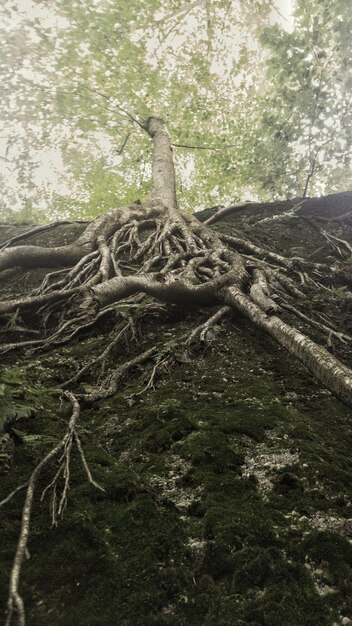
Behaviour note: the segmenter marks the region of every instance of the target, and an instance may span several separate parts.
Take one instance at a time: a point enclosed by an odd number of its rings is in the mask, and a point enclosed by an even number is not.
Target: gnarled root
[[[235,232],[231,235],[217,234],[209,225],[222,215],[239,207],[224,210],[203,225],[195,217],[180,211],[177,202],[171,143],[162,119],[150,118],[143,127],[152,139],[154,148],[151,191],[146,204],[136,202],[119,209],[113,209],[89,224],[74,244],[52,249],[31,246],[12,246],[14,242],[0,251],[0,270],[15,266],[60,265],[69,268],[51,272],[36,292],[21,298],[5,301],[0,304],[0,313],[7,314],[21,309],[26,317],[34,310],[47,335],[42,338],[21,339],[20,346],[47,348],[68,341],[79,332],[94,325],[104,309],[122,301],[129,303],[140,293],[164,302],[188,306],[226,305],[241,311],[259,327],[266,331],[307,366],[327,387],[346,402],[351,403],[350,371],[325,350],[276,316],[294,305],[294,299],[303,300],[309,286],[329,292],[330,287],[322,283],[335,277],[352,284],[351,273],[339,265],[329,266],[296,258],[287,258],[270,250],[266,250]],[[330,243],[350,251],[349,243],[328,236]],[[326,334],[326,327],[313,320],[311,325]],[[18,345],[14,341],[5,346],[6,351]]]
[[[350,370],[322,348],[296,330],[277,318],[277,314],[292,307],[292,298],[304,299],[302,284],[298,289],[296,276],[302,277],[295,261],[266,251],[237,237],[219,236],[211,228],[198,222],[195,217],[181,213],[162,204],[135,204],[122,210],[120,214],[115,210],[89,225],[78,241],[94,242],[95,249],[85,253],[63,278],[59,273],[57,282],[44,281],[39,293],[14,301],[6,301],[1,305],[0,312],[40,307],[45,320],[56,319],[57,327],[44,339],[32,339],[21,343],[28,347],[47,348],[67,341],[83,329],[93,325],[103,309],[121,301],[131,302],[139,294],[145,294],[162,302],[188,306],[227,305],[241,311],[258,326],[264,329],[310,369],[322,383],[347,403],[351,403]],[[95,398],[114,394],[115,384],[112,380]],[[309,279],[309,264],[304,264],[303,290]],[[328,270],[325,266],[313,264],[314,271]],[[8,350],[17,346],[14,342],[3,347]],[[239,250],[250,252],[250,257],[243,257]],[[319,329],[326,334],[326,325],[320,325]],[[132,358],[126,372],[135,364]],[[117,379],[124,373],[124,365],[118,374]],[[311,325],[317,328],[319,323],[313,320]],[[81,372],[71,380],[71,384],[77,380]],[[59,316],[55,313],[56,307],[61,311]]]

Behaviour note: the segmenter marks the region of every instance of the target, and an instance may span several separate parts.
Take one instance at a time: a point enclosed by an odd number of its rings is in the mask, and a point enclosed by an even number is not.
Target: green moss
[[[302,541],[301,550],[305,552],[306,556],[323,567],[325,578],[331,585],[336,586],[347,604],[350,611],[352,607],[352,545],[344,538],[334,533],[324,532],[312,532]]]
[[[23,563],[21,586],[31,626],[52,624],[56,626],[154,625],[191,626],[330,626],[341,611],[351,614],[352,559],[350,542],[339,533],[313,527],[312,521],[318,513],[344,520],[352,517],[351,411],[319,387],[311,376],[268,338],[239,318],[218,335],[216,346],[195,347],[191,362],[179,362],[156,380],[155,389],[139,393],[150,371],[136,370],[112,398],[92,406],[83,404],[79,432],[92,475],[106,490],[102,493],[88,483],[77,451],[73,449],[68,506],[57,528],[50,528],[49,499],[40,502],[40,492],[52,478],[58,466],[47,468],[37,488],[29,544],[31,558]],[[35,465],[52,444],[45,437],[57,440],[64,434],[71,407],[51,390],[75,372],[75,366],[96,357],[109,340],[115,322],[113,318],[72,344],[43,355],[8,356],[0,383],[7,384],[16,400],[35,407],[35,414],[20,421],[16,426],[26,434],[44,437],[35,447],[19,437],[14,439],[15,453],[13,469],[1,479],[0,498],[28,478]],[[154,342],[180,338],[210,313],[174,309],[157,322],[153,318],[144,320],[144,348]],[[23,494],[19,494],[5,509],[1,538],[0,601],[5,607],[9,572],[18,535]],[[247,460],[286,451],[297,455],[297,462],[267,469],[272,488],[263,489],[260,475]],[[323,571],[323,582],[337,591],[321,597],[307,566],[310,562]],[[107,364],[107,374],[125,357],[122,347]],[[83,382],[96,384],[95,370]],[[292,247],[301,245],[294,233]]]

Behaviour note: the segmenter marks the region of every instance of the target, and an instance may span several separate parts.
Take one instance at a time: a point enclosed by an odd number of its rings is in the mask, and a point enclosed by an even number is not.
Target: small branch
[[[199,146],[186,144],[172,143],[171,142],[171,146],[176,147],[191,149],[205,150],[214,151],[219,151],[219,148],[210,147],[206,146]]]
[[[190,11],[197,7],[202,5],[202,0],[196,0],[190,4],[185,4],[179,9],[174,13],[166,15],[166,16],[161,18],[156,21],[158,25],[159,24],[164,23],[174,19],[182,17],[182,19],[186,16],[187,16]]]
[[[288,21],[287,18],[279,9],[272,0],[268,0],[268,4],[281,18],[287,22]]]
[[[75,78],[76,79],[71,79],[73,83],[77,84],[80,87],[98,95],[112,104],[119,111],[125,116],[129,118],[132,122],[136,123],[139,127],[145,130],[143,123],[141,122],[124,108],[120,105],[115,103],[112,97],[105,94],[96,89],[93,88],[79,81]]]
[[[232,308],[226,305],[221,308],[213,315],[209,318],[204,323],[200,325],[192,331],[186,340],[186,345],[190,345],[197,335],[199,335],[201,341],[206,341],[206,336],[210,329],[216,324],[225,316],[232,312]]]
[[[117,154],[120,155],[122,154],[131,135],[130,131],[126,136],[120,147],[117,151]]]
[[[314,157],[311,163],[310,169],[306,178],[304,189],[302,195],[303,198],[307,198],[306,197],[308,189],[309,183],[311,179],[314,175],[316,168],[316,157]]]

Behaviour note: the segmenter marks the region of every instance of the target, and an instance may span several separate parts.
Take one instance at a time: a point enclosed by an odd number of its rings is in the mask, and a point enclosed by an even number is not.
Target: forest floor
[[[41,502],[39,487],[35,498],[27,556],[22,572],[21,587],[30,626],[330,626],[352,620],[352,411],[318,384],[311,374],[272,340],[236,315],[215,327],[216,342],[199,342],[187,357],[183,350],[185,332],[209,317],[209,311],[168,306],[162,313],[147,313],[141,305],[141,323],[134,341],[114,355],[115,365],[138,349],[158,344],[174,351],[175,366],[160,371],[153,386],[140,393],[150,378],[150,370],[143,366],[113,397],[82,407],[79,432],[92,475],[106,491],[99,491],[87,482],[77,454],[73,454],[68,505],[57,527],[51,525],[48,498]],[[68,345],[45,352],[29,350],[3,355],[0,374],[0,392],[5,400],[5,430],[2,436],[0,499],[27,479],[35,465],[64,434],[71,407],[55,391],[82,366],[99,355],[108,342],[116,321],[113,314]],[[331,198],[307,201],[297,216],[281,216],[299,201],[253,206],[226,217],[216,228],[229,233],[234,227],[277,252],[323,261],[332,253],[316,226],[315,215],[329,219],[322,228],[352,243],[352,216],[343,217],[352,209],[352,194],[340,194]],[[20,491],[1,511],[0,603],[6,609],[9,576],[19,532],[23,497]],[[336,310],[340,331],[352,332],[349,299],[338,283],[326,298],[314,303],[323,312],[325,307]],[[2,294],[19,293],[39,284],[45,274],[44,270],[8,272],[1,286]],[[81,224],[62,226],[31,239],[32,244],[57,245],[74,240],[83,228]],[[1,241],[29,227],[2,225]],[[346,346],[334,344],[329,349],[352,366]],[[56,470],[47,468],[39,484],[43,489]],[[85,389],[96,382],[94,369],[81,382]],[[305,332],[304,322],[295,324]]]

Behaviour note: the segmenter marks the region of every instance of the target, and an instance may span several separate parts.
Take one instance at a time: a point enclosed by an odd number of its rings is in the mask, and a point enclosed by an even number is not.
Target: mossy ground
[[[88,485],[77,454],[73,454],[68,508],[56,529],[50,526],[49,501],[40,502],[40,492],[53,475],[53,467],[43,475],[35,498],[29,543],[30,558],[23,563],[21,586],[30,626],[154,626],[158,625],[223,626],[330,626],[345,616],[352,617],[352,458],[352,412],[317,384],[310,374],[270,339],[236,316],[219,327],[216,343],[196,346],[189,360],[180,358],[156,380],[155,388],[138,394],[148,378],[148,369],[141,369],[129,378],[114,397],[94,405],[83,405],[79,429],[92,476],[105,488],[104,494]],[[73,373],[73,364],[97,356],[109,340],[109,324],[104,323],[92,333],[55,352],[18,354],[7,357],[1,376],[12,397],[33,408],[33,415],[16,421],[14,464],[2,477],[0,498],[26,479],[37,461],[64,432],[71,408],[52,391]],[[184,333],[209,315],[209,311],[180,311],[176,307],[158,319],[146,317],[140,343],[145,348],[154,343],[175,342],[175,356]],[[19,530],[23,495],[19,494],[1,512],[0,602],[6,606],[8,578]],[[125,356],[116,352],[111,367]],[[84,381],[95,384],[96,371]],[[36,440],[21,437],[21,433],[39,436]],[[292,459],[286,465],[277,460]]]

